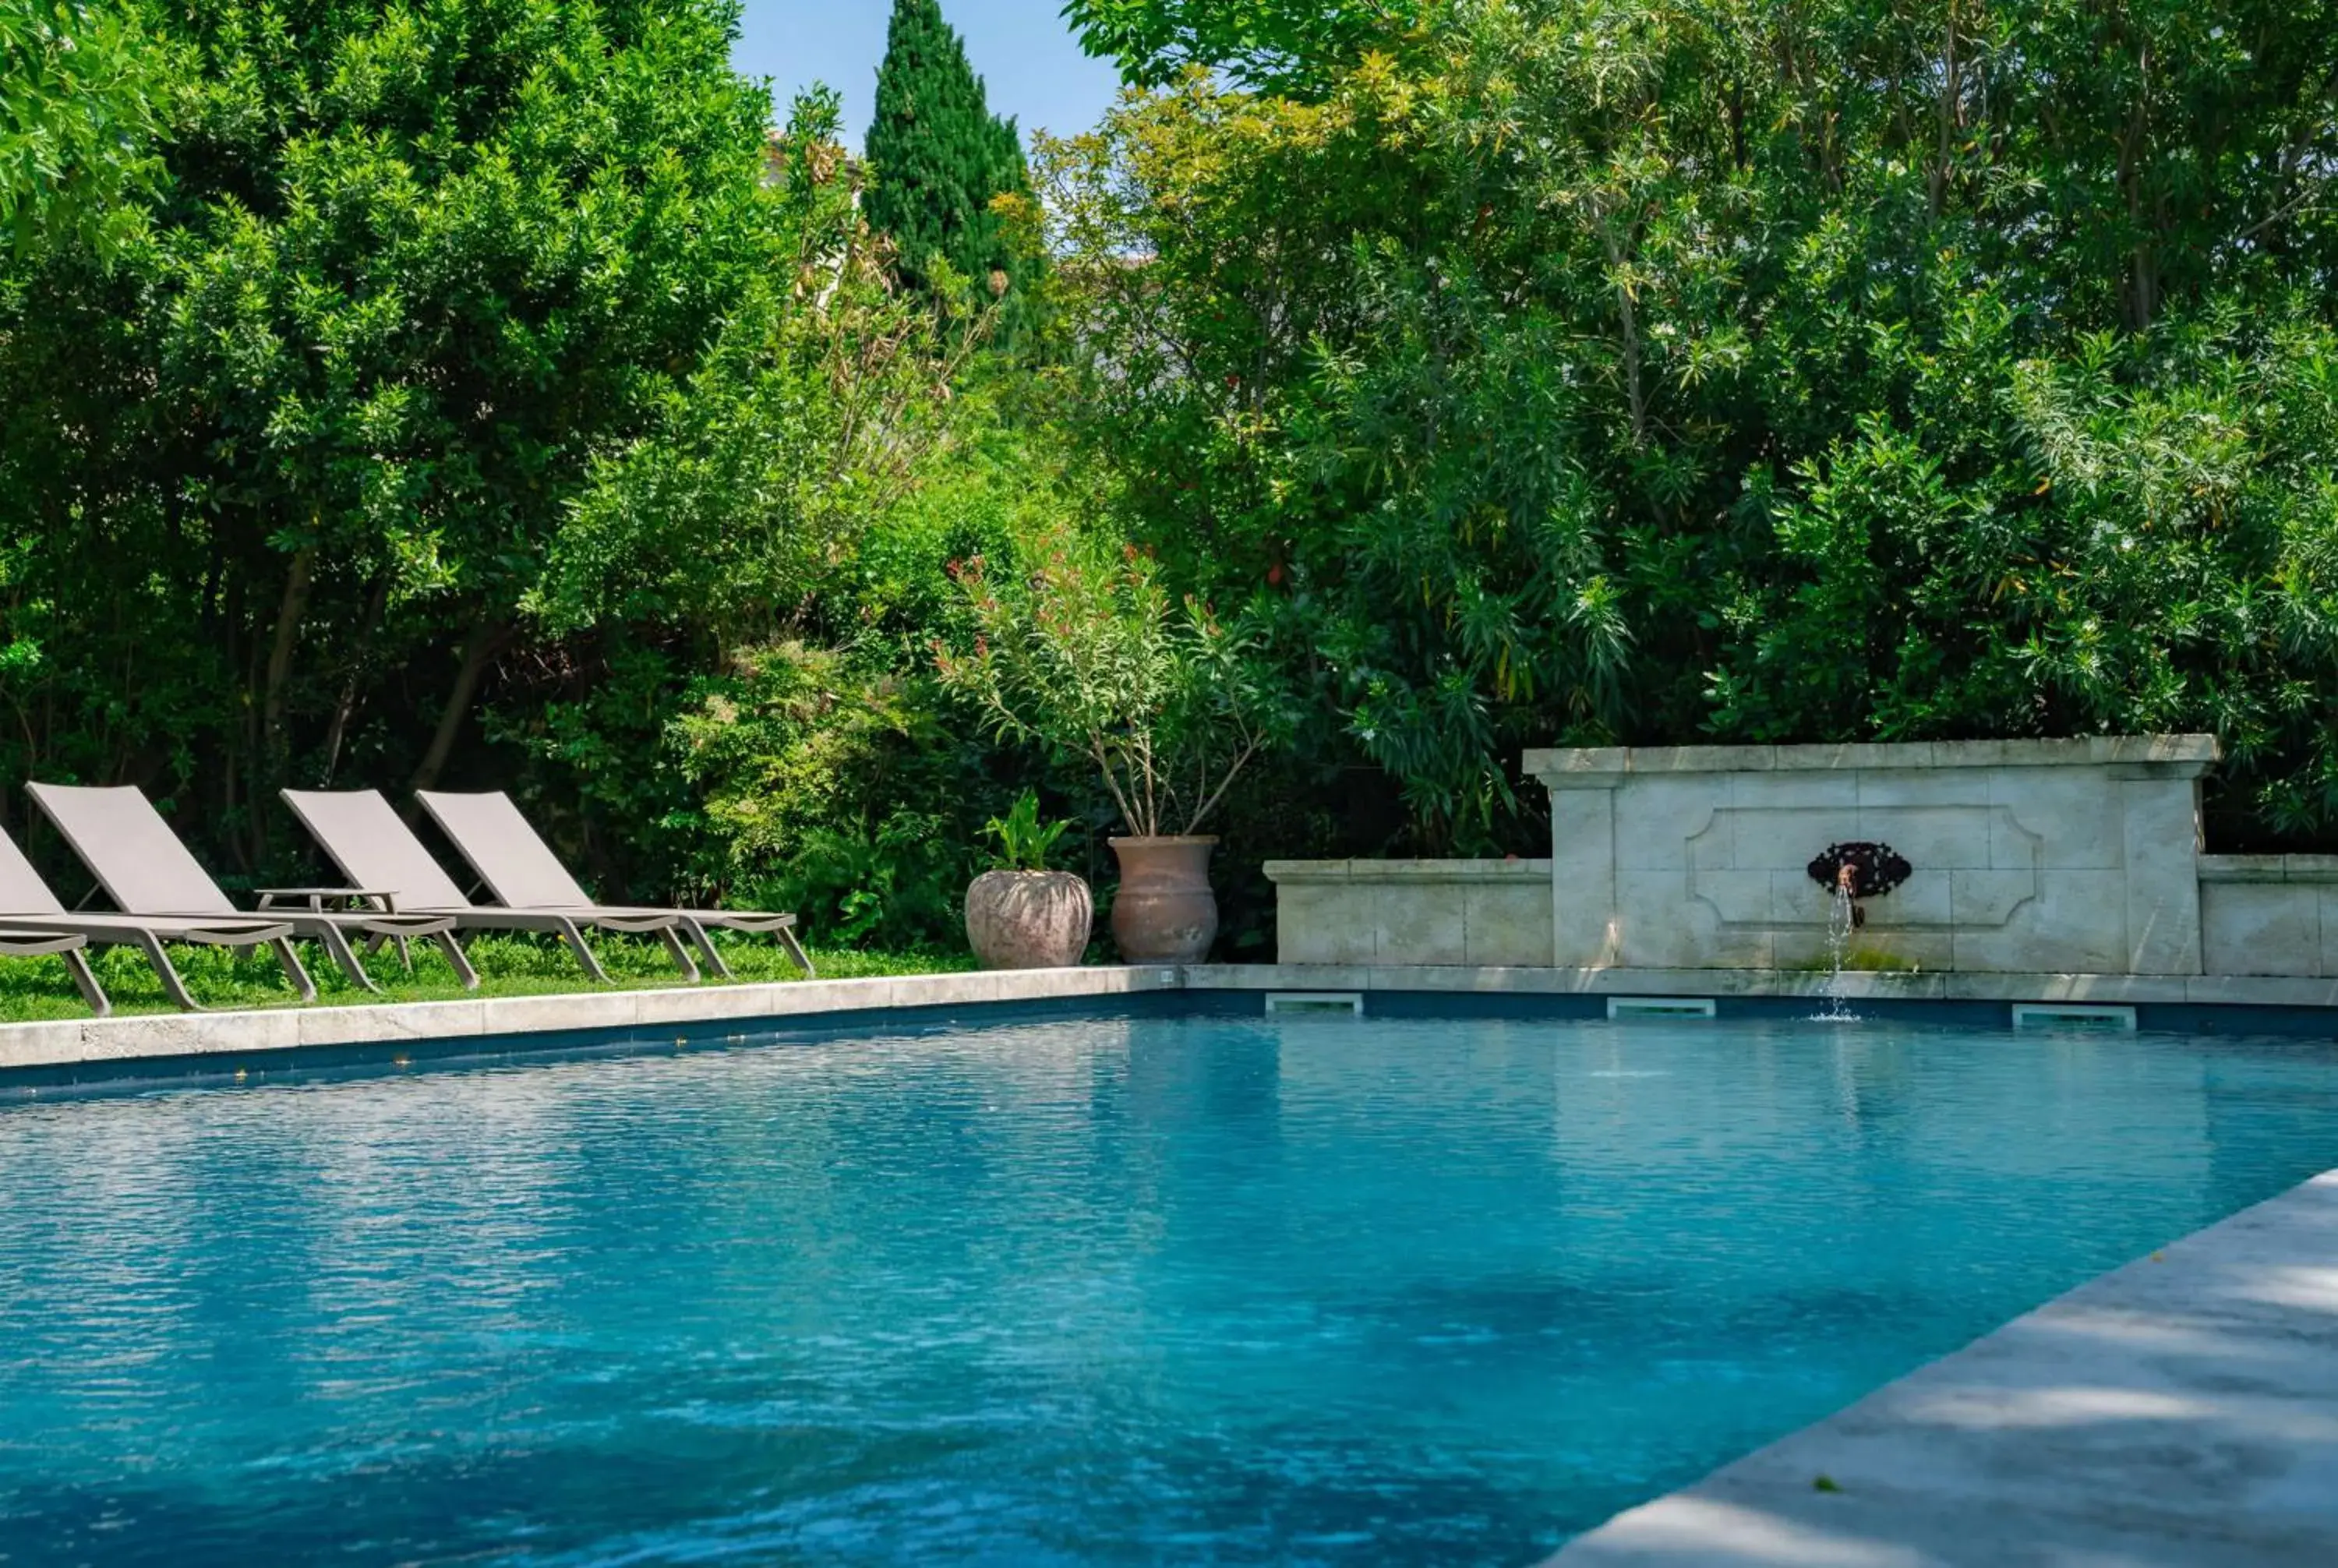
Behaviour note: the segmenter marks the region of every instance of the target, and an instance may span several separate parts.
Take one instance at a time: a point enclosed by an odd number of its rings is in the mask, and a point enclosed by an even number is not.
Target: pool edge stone
[[[9,1069],[57,1065],[82,1060],[87,1048],[84,1020],[41,1020],[7,1024],[0,1034],[0,1073]]]
[[[1790,1563],[1989,1568],[2000,1563],[2118,1563],[2159,1568],[2196,1562],[2274,1568],[2338,1562],[2338,1169],[2099,1277],[1684,1488],[1623,1513],[1562,1547],[1543,1568],[1749,1568]]]
[[[447,1045],[508,1037],[526,1042],[584,1035],[618,1044],[649,1031],[750,1023],[1092,997],[1099,999],[1182,988],[1184,975],[1174,967],[1152,965],[1009,972],[973,972],[561,993],[518,996],[164,1014],[0,1024],[0,1085],[20,1072],[184,1061],[230,1054],[258,1057],[306,1049]]]
[[[379,1044],[406,1040],[437,1040],[476,1036],[486,1033],[486,1002],[468,999],[405,1004],[377,1004],[354,1006],[304,1009],[292,1015],[299,1019],[299,1044],[305,1046]]]

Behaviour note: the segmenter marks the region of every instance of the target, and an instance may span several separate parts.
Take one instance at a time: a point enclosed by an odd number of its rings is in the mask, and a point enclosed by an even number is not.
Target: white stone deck
[[[2329,1568],[2338,1563],[2338,1171],[2331,1172],[2084,1287],[1686,1489],[1626,1513],[1561,1550],[1547,1568]]]

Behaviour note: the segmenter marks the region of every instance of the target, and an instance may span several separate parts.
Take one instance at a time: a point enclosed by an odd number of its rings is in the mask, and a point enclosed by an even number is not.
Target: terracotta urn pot
[[[1066,871],[991,870],[970,884],[965,901],[965,923],[968,941],[984,969],[1010,969],[1069,966],[1080,963],[1093,926],[1093,904],[1089,887],[1080,877]]]
[[[1218,909],[1208,875],[1209,858],[1218,840],[1213,836],[1115,838],[1107,840],[1118,858],[1122,877],[1110,917],[1113,933],[1125,958],[1133,963],[1194,963],[1206,956],[1219,927]]]

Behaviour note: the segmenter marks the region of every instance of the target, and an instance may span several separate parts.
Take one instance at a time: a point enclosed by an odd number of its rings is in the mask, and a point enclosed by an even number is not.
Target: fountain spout
[[[1861,841],[1846,841],[1829,845],[1806,868],[1812,880],[1827,890],[1831,899],[1829,925],[1830,975],[1825,993],[1830,1006],[1820,1017],[1826,1021],[1855,1021],[1844,997],[1842,980],[1853,933],[1866,923],[1863,899],[1886,896],[1913,873],[1910,863],[1886,844]]]
[[[1835,889],[1839,902],[1849,910],[1848,926],[1855,929],[1864,925],[1866,912],[1857,900],[1858,868],[1847,860],[1838,867]]]

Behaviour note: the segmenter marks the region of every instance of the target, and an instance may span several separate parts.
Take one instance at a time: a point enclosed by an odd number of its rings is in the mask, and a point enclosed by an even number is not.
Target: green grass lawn
[[[300,943],[300,955],[319,989],[319,1005],[597,991],[557,942],[528,934],[481,934],[466,938],[465,946],[482,980],[477,993],[466,993],[435,946],[414,944],[414,975],[405,974],[393,949],[367,960],[381,995],[367,993],[349,982],[318,946]],[[270,954],[178,946],[172,956],[196,999],[208,1008],[231,1009],[301,1005]],[[90,1015],[58,958],[0,958],[0,1022],[83,1018]],[[174,1011],[142,956],[130,948],[91,948],[91,961],[119,1014]],[[965,954],[877,954],[813,949],[810,955],[821,978],[922,974],[972,968],[974,960]],[[656,941],[595,934],[590,940],[617,989],[683,984]],[[719,932],[712,936],[741,982],[793,981],[802,976],[771,940]]]

